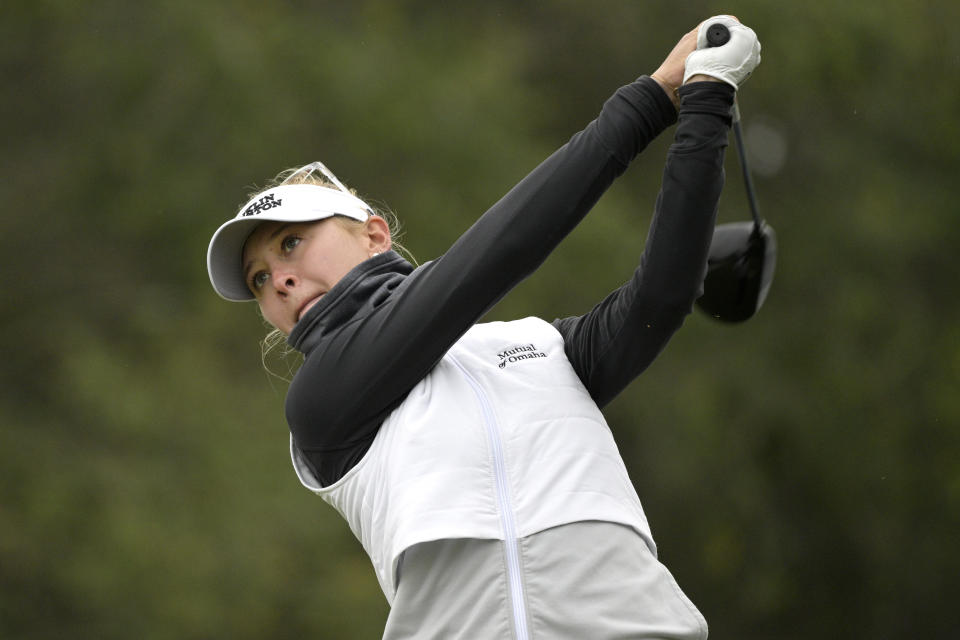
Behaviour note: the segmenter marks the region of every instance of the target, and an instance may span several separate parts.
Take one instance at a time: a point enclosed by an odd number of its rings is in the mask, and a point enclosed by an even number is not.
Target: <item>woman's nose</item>
[[[281,270],[276,270],[273,274],[273,284],[275,289],[279,292],[284,293],[288,293],[299,284],[299,280],[297,276],[289,271]]]

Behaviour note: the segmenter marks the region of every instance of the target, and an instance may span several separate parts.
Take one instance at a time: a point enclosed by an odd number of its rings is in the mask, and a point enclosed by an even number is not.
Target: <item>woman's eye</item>
[[[267,272],[261,271],[253,275],[251,279],[251,284],[253,289],[258,290],[267,282],[268,276]]]
[[[284,238],[281,243],[281,249],[284,253],[288,253],[292,251],[300,242],[301,238],[291,235]]]

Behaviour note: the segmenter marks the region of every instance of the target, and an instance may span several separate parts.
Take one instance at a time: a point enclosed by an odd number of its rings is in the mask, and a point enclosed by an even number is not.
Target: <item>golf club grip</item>
[[[722,23],[714,23],[707,28],[707,39],[708,47],[717,47],[726,44],[730,38],[730,33],[728,28]]]

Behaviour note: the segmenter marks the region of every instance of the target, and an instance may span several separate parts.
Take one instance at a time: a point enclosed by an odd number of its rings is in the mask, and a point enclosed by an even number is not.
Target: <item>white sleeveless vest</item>
[[[552,325],[535,317],[516,321],[479,324],[470,329],[386,419],[363,459],[335,484],[321,488],[291,440],[291,456],[301,483],[327,501],[344,517],[370,557],[387,600],[393,604],[400,556],[411,545],[440,539],[463,538],[514,540],[560,525],[589,520],[615,522],[633,527],[656,554],[647,520],[605,420],[565,356],[562,338]]]

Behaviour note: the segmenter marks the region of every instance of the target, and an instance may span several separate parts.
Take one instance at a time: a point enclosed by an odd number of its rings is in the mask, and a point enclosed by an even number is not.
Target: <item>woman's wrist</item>
[[[678,92],[678,86],[674,86],[656,72],[650,75],[652,79],[656,81],[670,99],[673,104],[679,110],[680,104],[680,100]],[[695,82],[724,82],[717,78],[703,74],[696,74],[681,84],[687,84]]]
[[[696,82],[708,81],[713,82],[724,82],[721,79],[706,75],[702,74],[697,74],[692,76],[683,83],[686,84]]]
[[[679,109],[680,103],[679,97],[677,93],[677,86],[672,85],[656,72],[651,74],[651,78],[657,82],[672,102],[677,109]]]

